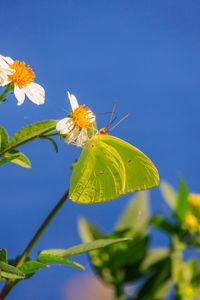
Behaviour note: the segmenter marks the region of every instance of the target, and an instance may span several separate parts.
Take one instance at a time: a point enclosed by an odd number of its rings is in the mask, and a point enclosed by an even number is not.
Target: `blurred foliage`
[[[200,195],[190,193],[188,187],[181,178],[178,192],[176,191],[166,182],[161,182],[161,192],[170,209],[168,214],[150,216],[149,211],[149,201],[147,192],[139,192],[130,202],[111,233],[104,233],[94,224],[85,219],[79,219],[79,230],[81,237],[84,242],[90,242],[100,238],[107,239],[116,238],[131,237],[132,239],[122,244],[116,244],[110,247],[95,250],[89,254],[91,265],[98,277],[106,283],[110,285],[115,289],[116,299],[139,300],[162,300],[166,299],[181,300],[200,300],[200,268],[198,260],[193,258],[194,250],[198,251],[200,246]],[[169,245],[165,248],[151,248],[151,242],[154,229],[152,228],[157,228],[167,235],[169,240]],[[126,286],[132,286],[132,294],[126,295]],[[185,251],[190,249],[190,258],[185,259]]]
[[[7,279],[12,279],[12,284],[13,286],[21,280],[30,278],[38,271],[43,268],[46,268],[53,264],[69,266],[84,270],[84,266],[76,262],[70,260],[67,258],[81,254],[101,248],[107,247],[111,245],[127,243],[131,238],[117,238],[113,237],[112,239],[100,239],[83,244],[77,245],[67,249],[56,249],[44,250],[39,253],[36,260],[32,260],[28,257],[24,263],[20,263],[20,255],[14,260],[8,260],[7,253],[6,249],[0,249],[0,281]]]
[[[83,218],[79,220],[79,232],[84,243],[67,249],[54,249],[44,250],[40,252],[35,260],[28,258],[23,263],[19,264],[19,257],[14,260],[9,260],[5,249],[0,249],[0,281],[7,279],[12,281],[13,286],[20,281],[31,277],[42,268],[46,268],[53,264],[57,264],[65,266],[69,266],[84,270],[84,266],[70,259],[72,257],[84,253],[89,253],[90,262],[94,271],[101,280],[112,287],[115,291],[115,299],[120,300],[200,300],[200,268],[198,260],[194,258],[194,251],[198,251],[200,247],[200,194],[190,193],[188,188],[184,181],[180,180],[179,190],[175,191],[167,182],[162,182],[160,188],[162,194],[170,209],[162,214],[151,216],[149,210],[149,196],[148,192],[139,192],[130,202],[116,223],[112,232],[108,233],[104,232],[94,224]],[[151,243],[154,232],[154,228],[163,232],[168,238],[169,242],[167,246],[162,248],[152,248]],[[127,287],[132,287],[131,292],[127,293]],[[5,136],[4,129],[2,131]]]

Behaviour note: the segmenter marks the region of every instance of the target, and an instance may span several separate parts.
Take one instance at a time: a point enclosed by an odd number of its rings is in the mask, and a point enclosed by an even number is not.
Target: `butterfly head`
[[[104,127],[105,128],[101,128],[99,132],[100,132],[100,134],[104,135],[108,135],[108,128]]]

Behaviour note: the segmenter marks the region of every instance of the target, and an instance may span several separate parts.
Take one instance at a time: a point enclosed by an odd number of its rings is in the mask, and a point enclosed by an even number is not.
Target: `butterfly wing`
[[[148,189],[158,185],[159,181],[159,177],[157,169],[148,157],[134,146],[118,138],[112,136],[99,134],[90,139],[84,147],[79,159],[72,174],[70,181],[70,186],[69,197],[74,201],[81,203],[92,203],[108,201],[119,197],[124,194],[131,192]]]

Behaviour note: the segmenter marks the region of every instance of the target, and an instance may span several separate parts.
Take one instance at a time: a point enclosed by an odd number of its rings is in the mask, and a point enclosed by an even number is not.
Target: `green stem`
[[[0,103],[5,101],[6,100],[6,96],[9,91],[13,90],[13,84],[8,84],[5,89],[4,91],[0,96]]]
[[[55,133],[44,135],[42,136],[44,137],[50,137],[55,136],[59,136],[61,135],[57,132]]]
[[[30,252],[39,239],[42,234],[45,230],[51,221],[63,205],[67,199],[69,194],[68,191],[62,196],[62,197],[59,201],[46,218],[37,231],[27,246],[17,262],[16,267],[19,267],[24,263]],[[11,290],[13,286],[15,280],[11,279],[9,279],[6,283],[0,295],[0,300],[6,299],[5,298]]]

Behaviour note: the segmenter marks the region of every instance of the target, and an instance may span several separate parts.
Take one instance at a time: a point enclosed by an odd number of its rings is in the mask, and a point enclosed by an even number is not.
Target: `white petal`
[[[5,68],[9,68],[9,64],[7,63],[2,55],[0,55],[0,67]]]
[[[9,81],[5,80],[4,81],[1,77],[0,80],[0,86],[4,87],[5,86],[9,84]]]
[[[69,144],[74,144],[77,138],[79,133],[79,129],[76,127],[71,131],[70,132],[68,136],[66,136],[66,142]]]
[[[73,130],[74,126],[74,124],[71,118],[65,118],[61,120],[57,123],[56,128],[56,130],[60,132],[62,134],[66,134]]]
[[[79,147],[83,147],[88,139],[87,130],[86,128],[83,128],[80,132],[75,143],[75,145]]]
[[[68,134],[73,131],[73,130],[66,127],[67,128],[63,128],[60,132],[60,134],[61,134],[65,135]]]
[[[28,84],[27,86],[23,88],[23,90],[29,99],[34,103],[38,105],[44,104],[45,100],[45,92],[43,88],[43,87],[38,84],[33,82],[33,83]]]
[[[70,94],[69,90],[67,93],[72,109],[73,112],[76,108],[78,108],[79,107],[78,102],[76,98],[73,94]]]
[[[59,130],[62,129],[64,125],[65,127],[65,125],[69,118],[65,117],[67,118],[64,118],[59,121],[58,122],[56,126],[57,131],[61,131]]]
[[[12,58],[8,57],[4,57],[5,60],[9,65],[14,63],[14,60]]]
[[[95,120],[95,115],[91,112],[90,111],[87,115],[87,117],[90,121],[90,123],[93,123]]]
[[[1,56],[8,65],[9,63],[9,65],[14,63],[14,60],[12,58],[3,56],[4,55],[0,55],[0,58]]]
[[[21,89],[16,85],[14,87],[14,91],[15,97],[16,97],[18,101],[17,105],[20,105],[24,102],[25,98],[25,94],[23,90]]]
[[[9,63],[9,65],[14,63],[14,60],[12,58],[3,56],[4,55],[0,55],[0,58],[4,60],[8,65]]]
[[[95,120],[95,116],[94,116],[90,118],[91,123],[93,123]]]
[[[6,73],[1,67],[0,70],[0,86],[5,86],[8,80],[8,78]]]
[[[45,92],[44,88],[40,85],[34,82],[30,84],[35,87],[38,91],[38,93],[39,93],[43,96],[45,97]]]
[[[0,66],[0,85],[3,86],[4,86],[11,82],[11,81],[8,76],[12,74],[14,70],[12,70],[9,68],[4,68]]]

